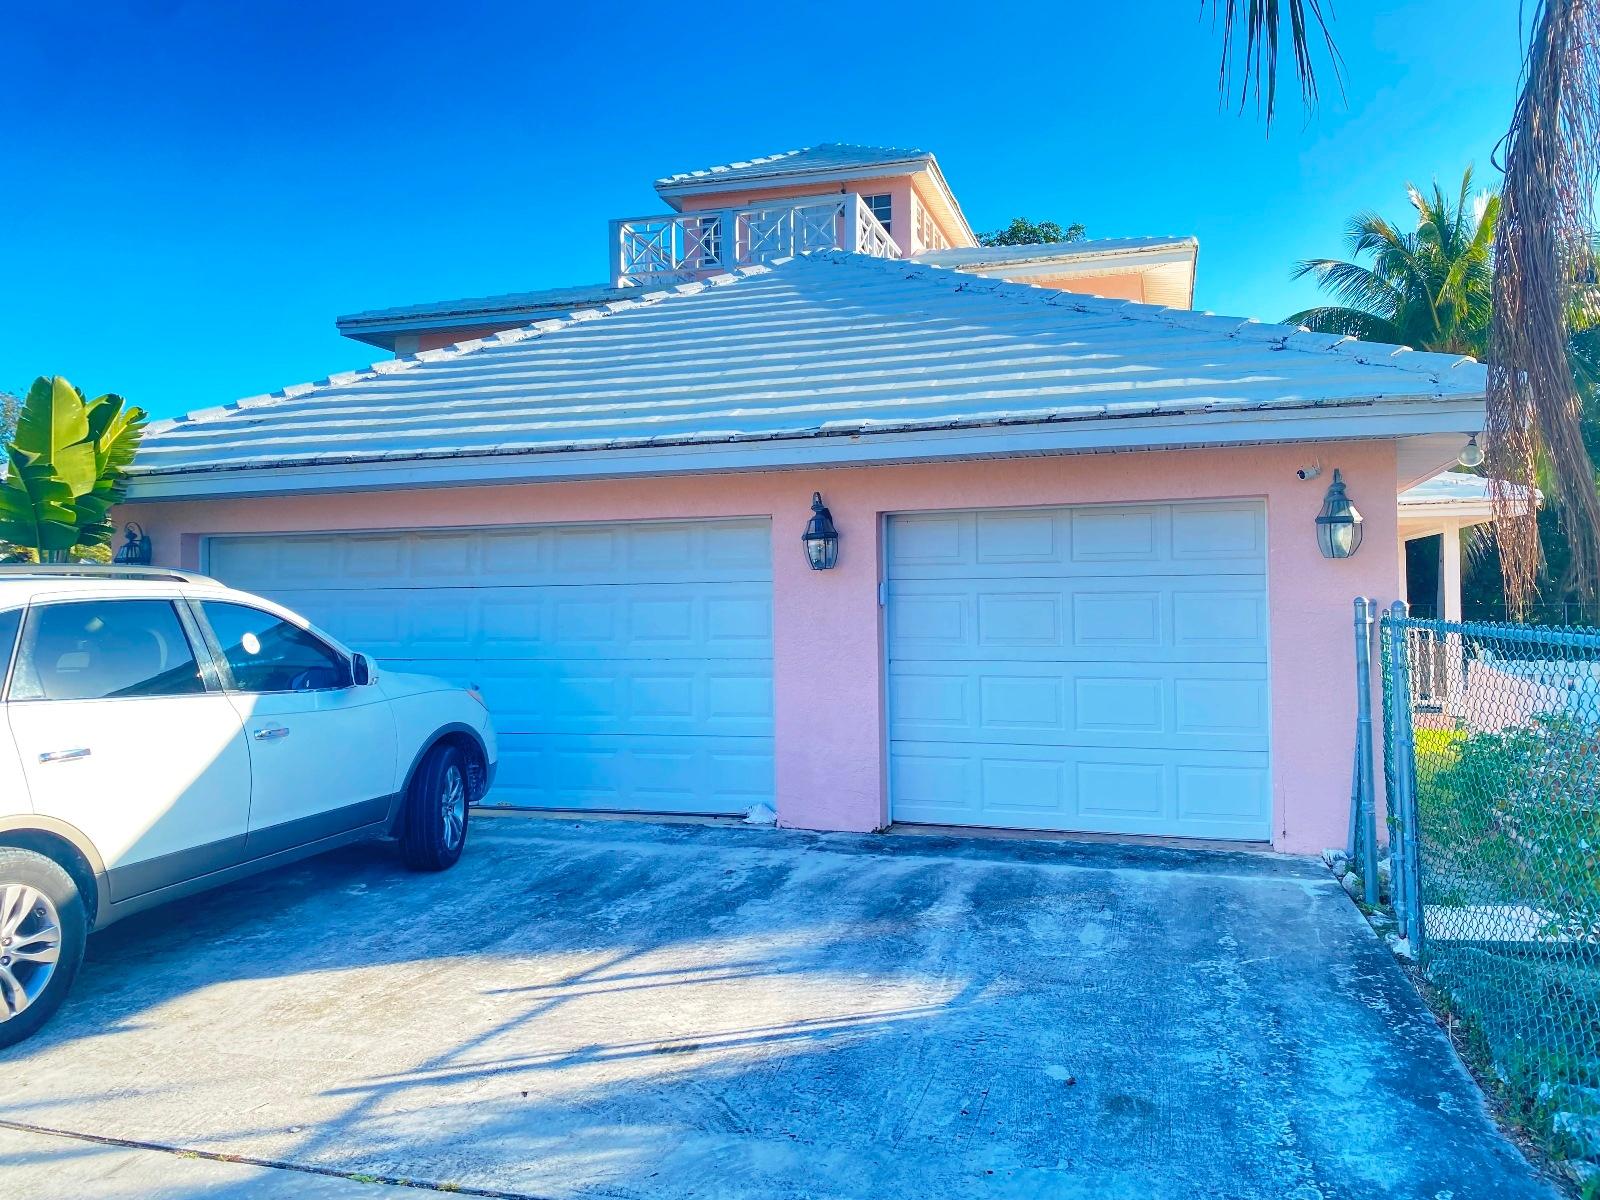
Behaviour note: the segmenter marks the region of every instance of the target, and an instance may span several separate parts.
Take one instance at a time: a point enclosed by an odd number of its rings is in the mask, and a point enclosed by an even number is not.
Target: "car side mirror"
[[[378,670],[374,662],[364,654],[357,653],[352,656],[351,665],[353,683],[357,686],[366,686],[376,683],[378,676]]]

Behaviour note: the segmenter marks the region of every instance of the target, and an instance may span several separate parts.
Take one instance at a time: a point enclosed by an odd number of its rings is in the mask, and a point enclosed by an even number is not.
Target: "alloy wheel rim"
[[[0,1023],[13,1019],[28,1009],[47,987],[59,963],[62,935],[59,915],[54,904],[44,893],[28,884],[0,882]]]
[[[466,818],[466,790],[464,776],[459,767],[453,765],[447,768],[441,796],[441,809],[445,845],[453,849],[463,837]]]

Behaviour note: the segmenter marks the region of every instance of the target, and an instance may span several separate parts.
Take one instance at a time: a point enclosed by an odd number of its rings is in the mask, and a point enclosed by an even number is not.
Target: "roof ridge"
[[[619,312],[625,312],[654,305],[673,295],[694,295],[712,287],[725,286],[745,278],[769,273],[773,265],[787,263],[786,257],[711,275],[704,279],[640,291],[640,296],[571,310],[562,316],[546,318],[479,338],[465,340],[415,354],[375,361],[366,367],[333,373],[320,380],[284,386],[277,390],[151,422],[145,427],[146,436],[165,433],[190,421],[216,419],[244,409],[265,407],[300,398],[325,387],[339,387],[384,376],[406,372],[420,365],[466,357],[484,349],[530,340]]]
[[[1002,295],[1010,299],[1103,314],[1204,333],[1211,332],[1227,339],[1266,342],[1274,349],[1311,354],[1335,354],[1360,363],[1431,375],[1436,383],[1442,374],[1485,366],[1472,356],[1415,350],[1407,346],[1365,341],[1347,335],[1316,333],[1305,328],[1247,318],[1050,289],[988,277],[970,275],[952,267],[911,260],[881,258],[830,249],[802,257],[811,259],[848,263],[864,269],[899,272],[909,279],[921,279],[966,291]]]

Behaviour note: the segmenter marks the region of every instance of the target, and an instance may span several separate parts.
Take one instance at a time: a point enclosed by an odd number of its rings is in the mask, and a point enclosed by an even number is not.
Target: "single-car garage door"
[[[490,802],[524,807],[655,812],[736,813],[773,799],[770,528],[765,520],[621,523],[409,533],[364,533],[210,538],[206,569],[224,582],[288,605],[391,670],[423,672],[481,686],[501,740],[500,770]]]
[[[932,513],[893,517],[887,532],[891,816],[903,822],[1261,840],[1270,838],[1264,506],[1251,502]]]

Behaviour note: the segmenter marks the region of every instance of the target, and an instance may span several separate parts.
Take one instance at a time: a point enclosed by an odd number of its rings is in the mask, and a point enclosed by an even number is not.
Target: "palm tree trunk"
[[[1508,613],[1520,617],[1533,597],[1540,561],[1534,469],[1541,450],[1550,462],[1565,533],[1571,544],[1572,576],[1584,601],[1600,596],[1600,503],[1594,468],[1581,438],[1579,405],[1568,355],[1568,312],[1580,271],[1589,263],[1600,113],[1600,0],[1544,0],[1538,11],[1519,101],[1504,145],[1505,175],[1496,249],[1494,330],[1487,398],[1488,461]]]

